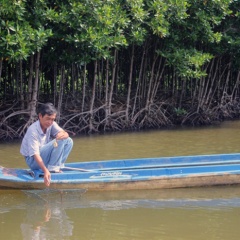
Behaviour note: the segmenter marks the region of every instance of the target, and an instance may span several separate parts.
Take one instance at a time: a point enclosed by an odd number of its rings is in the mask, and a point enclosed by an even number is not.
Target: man
[[[23,139],[21,146],[20,152],[25,158],[27,165],[33,170],[41,169],[44,174],[44,182],[46,186],[50,186],[51,176],[51,172],[61,172],[61,168],[63,167],[66,160],[73,147],[73,142],[66,131],[63,130],[54,120],[56,119],[57,111],[55,107],[50,102],[45,104],[41,104],[38,110],[38,120],[31,125],[28,129]]]

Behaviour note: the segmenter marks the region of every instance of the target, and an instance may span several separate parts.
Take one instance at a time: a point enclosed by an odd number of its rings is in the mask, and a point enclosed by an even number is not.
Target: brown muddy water
[[[215,240],[238,240],[240,235],[240,186],[225,186],[223,187],[215,187],[176,189],[110,192],[97,192],[71,191],[62,193],[58,191],[37,191],[33,192],[9,190],[0,190],[0,239],[16,240],[21,239],[50,239],[111,240],[196,240],[208,239]],[[87,136],[74,138],[74,148],[68,160],[70,162],[115,159],[191,155],[225,153],[235,153],[240,152],[239,146],[240,140],[240,121],[229,121],[216,126],[196,128],[182,128],[171,130],[166,130]],[[20,142],[0,144],[0,165],[7,167],[26,167],[23,158],[19,155]]]

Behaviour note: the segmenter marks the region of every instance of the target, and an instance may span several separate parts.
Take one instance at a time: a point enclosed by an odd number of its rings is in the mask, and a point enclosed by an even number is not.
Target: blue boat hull
[[[177,188],[201,186],[227,185],[240,184],[240,154],[218,154],[214,155],[185,156],[177,157],[148,158],[140,159],[129,159],[72,163],[68,163],[61,173],[53,173],[50,188],[59,189],[84,189],[96,191],[104,190],[122,190],[145,189]],[[43,181],[43,174],[40,172],[33,172],[28,169],[12,169],[0,167],[0,188],[27,189],[41,189],[45,188]]]

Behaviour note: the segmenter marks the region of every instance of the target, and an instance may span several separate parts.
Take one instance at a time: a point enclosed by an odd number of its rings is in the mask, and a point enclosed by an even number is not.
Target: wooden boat
[[[53,173],[51,177],[51,183],[50,188],[59,189],[86,189],[90,191],[117,190],[150,189],[177,188],[203,186],[225,185],[240,184],[240,153],[234,154],[222,154],[208,155],[186,156],[151,158],[114,160],[71,163],[67,163],[62,173]],[[0,167],[0,188],[25,189],[44,189],[43,177],[43,173],[39,171],[32,171],[28,169],[17,169]]]

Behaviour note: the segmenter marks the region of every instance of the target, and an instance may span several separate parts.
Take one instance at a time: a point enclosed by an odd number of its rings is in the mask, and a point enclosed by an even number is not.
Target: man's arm
[[[39,154],[35,154],[34,157],[35,160],[38,164],[44,173],[44,182],[46,186],[49,186],[50,184],[51,179],[51,175],[49,171],[46,167],[40,155]]]

